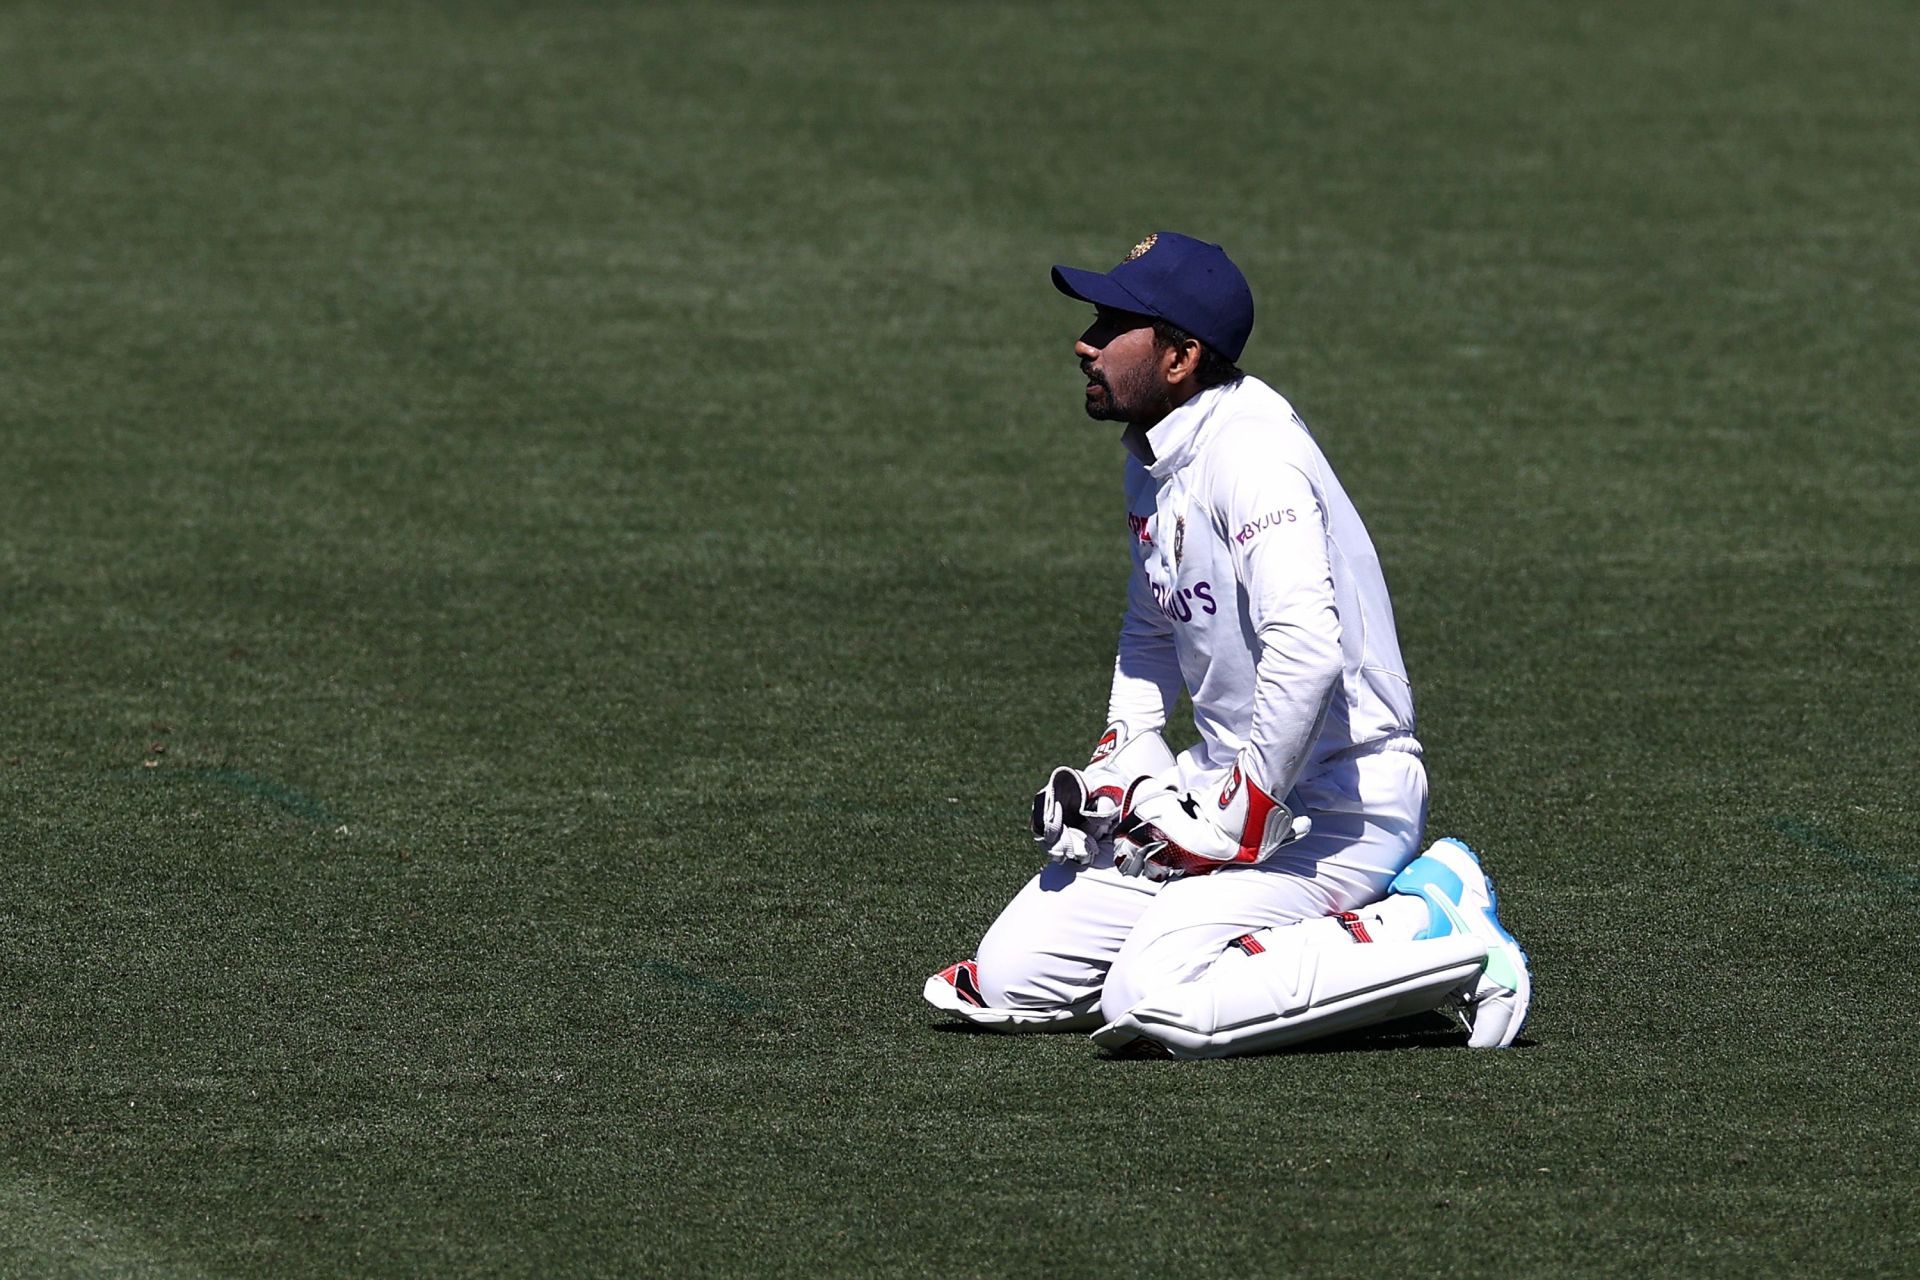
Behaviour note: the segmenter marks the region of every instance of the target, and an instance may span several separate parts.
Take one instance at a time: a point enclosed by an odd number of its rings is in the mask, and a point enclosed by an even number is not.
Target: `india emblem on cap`
[[[1124,260],[1130,262],[1137,260],[1154,247],[1158,238],[1158,232],[1150,234],[1135,245]]]

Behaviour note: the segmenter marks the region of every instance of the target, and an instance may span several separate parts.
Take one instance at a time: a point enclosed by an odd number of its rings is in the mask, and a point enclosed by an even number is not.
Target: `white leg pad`
[[[1112,1051],[1142,1039],[1153,1041],[1177,1058],[1208,1058],[1268,1050],[1429,1010],[1477,979],[1488,960],[1485,944],[1476,937],[1455,935],[1429,940],[1342,945],[1307,925],[1262,930],[1251,937],[1264,949],[1252,954],[1232,946],[1212,966],[1191,981],[1159,988],[1126,1013],[1093,1033],[1093,1041]]]

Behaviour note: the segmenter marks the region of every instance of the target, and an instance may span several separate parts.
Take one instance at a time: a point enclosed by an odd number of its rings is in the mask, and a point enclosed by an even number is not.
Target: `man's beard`
[[[1121,385],[1118,392],[1104,375],[1083,370],[1088,381],[1099,386],[1104,393],[1097,399],[1089,397],[1084,406],[1086,414],[1095,421],[1120,421],[1130,423],[1141,421],[1156,421],[1165,414],[1161,405],[1164,395],[1159,396],[1147,375]]]

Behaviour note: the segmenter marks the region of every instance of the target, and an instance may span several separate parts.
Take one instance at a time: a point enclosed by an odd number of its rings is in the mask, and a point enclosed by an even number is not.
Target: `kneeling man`
[[[1085,769],[1057,768],[1035,799],[1032,830],[1051,860],[990,926],[975,955],[928,979],[926,999],[971,1021],[1005,1030],[1087,1030],[1109,1050],[1207,1057],[1264,1050],[1437,1007],[1460,1011],[1474,1046],[1507,1047],[1519,1033],[1531,995],[1526,956],[1497,918],[1492,886],[1468,846],[1444,839],[1419,856],[1428,790],[1408,683],[1381,568],[1366,529],[1301,418],[1279,393],[1236,367],[1253,325],[1253,298],[1242,274],[1219,246],[1163,231],[1147,237],[1110,273],[1054,267],[1055,288],[1094,307],[1093,321],[1076,343],[1089,417],[1125,423],[1127,525],[1133,563],[1104,733]],[[1201,740],[1175,757],[1160,735],[1184,687]]]

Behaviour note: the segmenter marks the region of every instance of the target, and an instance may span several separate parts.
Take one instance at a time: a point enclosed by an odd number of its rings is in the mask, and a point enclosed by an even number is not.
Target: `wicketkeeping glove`
[[[1141,875],[1156,881],[1211,872],[1222,867],[1258,863],[1311,830],[1311,819],[1293,815],[1288,807],[1261,789],[1249,776],[1242,760],[1238,760],[1220,787],[1207,793],[1184,790],[1169,781],[1150,782],[1126,796],[1125,809],[1114,837],[1116,866],[1124,875]]]
[[[1072,865],[1085,865],[1096,854],[1099,841],[1109,836],[1118,817],[1118,804],[1111,804],[1110,812],[1104,795],[1097,800],[1081,770],[1061,765],[1053,771],[1046,784],[1034,797],[1030,829],[1034,838],[1046,851],[1051,860]]]
[[[1034,798],[1029,830],[1052,861],[1078,866],[1089,863],[1118,824],[1127,787],[1136,779],[1174,769],[1174,757],[1157,731],[1131,734],[1124,722],[1116,722],[1105,729],[1085,771],[1063,766],[1056,768]]]

